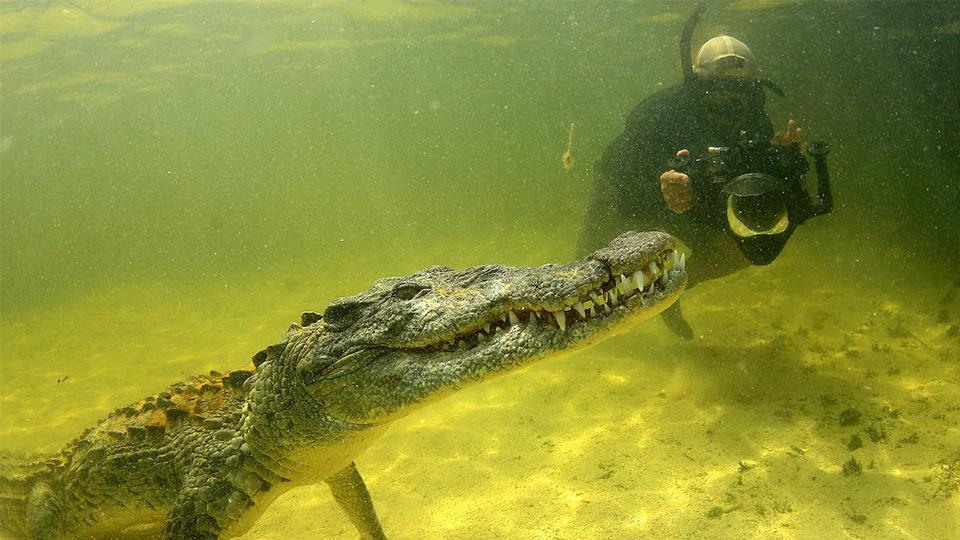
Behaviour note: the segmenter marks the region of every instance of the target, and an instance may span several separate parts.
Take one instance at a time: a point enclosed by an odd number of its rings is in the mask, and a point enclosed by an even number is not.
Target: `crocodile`
[[[455,270],[437,265],[407,276],[378,279],[367,292],[331,301],[322,313],[306,312],[288,330],[283,340],[258,352],[248,368],[193,377],[112,413],[55,454],[27,461],[0,458],[0,529],[8,538],[231,538],[245,533],[276,498],[294,487],[324,482],[363,538],[385,538],[369,492],[353,462],[393,421],[462,388],[527,365],[536,360],[575,350],[627,329],[634,322],[660,313],[678,298],[686,284],[685,259],[678,257],[672,236],[657,232],[628,232],[615,239],[609,245],[571,263],[526,267],[484,265]]]

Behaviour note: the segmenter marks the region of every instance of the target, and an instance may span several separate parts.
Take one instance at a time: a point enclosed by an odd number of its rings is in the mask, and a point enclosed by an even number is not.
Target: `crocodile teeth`
[[[628,295],[632,293],[634,289],[632,282],[625,276],[622,274],[620,275],[621,285],[621,291],[624,295]]]
[[[556,312],[551,312],[553,315],[561,331],[561,332],[565,332],[565,314],[561,311],[554,311]]]
[[[642,270],[638,270],[633,273],[633,278],[636,283],[636,287],[638,291],[642,291],[646,284],[645,282],[645,278],[644,274]]]
[[[590,291],[589,294],[590,297],[593,301],[595,305],[597,305],[605,303],[605,302],[600,300],[600,299],[594,291]]]
[[[524,321],[532,325],[536,323],[538,319],[551,314],[561,332],[566,333],[566,311],[575,311],[582,320],[610,314],[630,297],[636,295],[643,305],[649,305],[656,297],[659,283],[667,284],[671,273],[685,270],[686,255],[673,250],[661,260],[650,261],[648,265],[627,275],[612,276],[607,283],[595,288],[588,288],[580,298],[571,298],[565,301],[573,303],[556,310],[545,309],[541,311],[524,308],[519,314],[511,309],[500,314],[499,321],[484,323],[476,333],[477,342],[489,341],[497,332],[509,330],[510,326],[519,324],[523,315],[528,312]],[[461,340],[439,345],[443,349],[470,347],[469,343]]]

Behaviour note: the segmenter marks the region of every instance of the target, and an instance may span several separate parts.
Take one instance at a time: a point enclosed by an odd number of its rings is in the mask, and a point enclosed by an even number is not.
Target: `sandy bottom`
[[[960,283],[902,284],[905,275],[863,283],[861,267],[841,261],[827,269],[784,272],[802,266],[800,255],[768,268],[758,268],[699,286],[686,295],[683,308],[699,337],[681,344],[656,319],[640,324],[634,331],[585,351],[548,361],[470,389],[401,420],[357,462],[374,497],[385,530],[394,539],[449,538],[949,538],[960,526]],[[278,339],[301,307],[317,309],[309,290],[268,281],[202,295],[152,288],[112,291],[56,311],[3,318],[0,408],[0,447],[17,450],[54,450],[112,409],[156,391],[185,374],[242,367],[253,352]],[[355,531],[322,485],[290,492],[272,506],[245,538],[355,538]]]

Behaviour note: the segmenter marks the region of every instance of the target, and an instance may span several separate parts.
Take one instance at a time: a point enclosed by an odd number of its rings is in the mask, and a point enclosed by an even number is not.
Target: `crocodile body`
[[[33,462],[13,462],[0,457],[0,530],[5,538],[228,538],[244,533],[275,498],[292,488],[324,481],[364,539],[384,537],[369,494],[352,461],[396,419],[464,387],[552,355],[585,346],[665,309],[679,296],[687,281],[683,260],[677,258],[672,238],[662,233],[625,233],[606,247],[573,262],[532,268],[489,265],[455,270],[435,266],[409,276],[380,279],[365,293],[332,301],[322,314],[308,312],[288,331],[284,340],[257,353],[250,369],[192,377],[140,402],[118,409],[56,454]]]

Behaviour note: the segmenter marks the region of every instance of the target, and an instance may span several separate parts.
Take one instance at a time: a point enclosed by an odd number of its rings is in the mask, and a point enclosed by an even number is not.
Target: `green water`
[[[677,40],[692,2],[499,2],[125,1],[5,2],[0,10],[0,449],[53,452],[105,414],[189,374],[242,367],[264,345],[275,342],[302,310],[320,310],[330,299],[363,290],[377,277],[410,273],[430,265],[531,264],[568,260],[573,252],[591,179],[590,168],[638,100],[680,79]],[[637,537],[812,538],[948,538],[960,525],[960,337],[960,106],[960,7],[954,2],[809,2],[736,0],[710,4],[694,43],[724,31],[743,38],[787,96],[767,102],[777,127],[796,118],[807,140],[829,140],[837,210],[802,227],[776,262],[703,284],[686,294],[683,307],[698,336],[681,345],[655,320],[602,345],[475,387],[401,421],[357,462],[392,538],[633,538]],[[355,532],[321,486],[292,492],[272,506],[248,538],[352,538]],[[561,167],[569,123],[576,122],[573,171]],[[853,408],[863,413],[859,424],[841,425],[841,412]],[[845,475],[841,466],[853,458],[863,465],[861,475]]]

